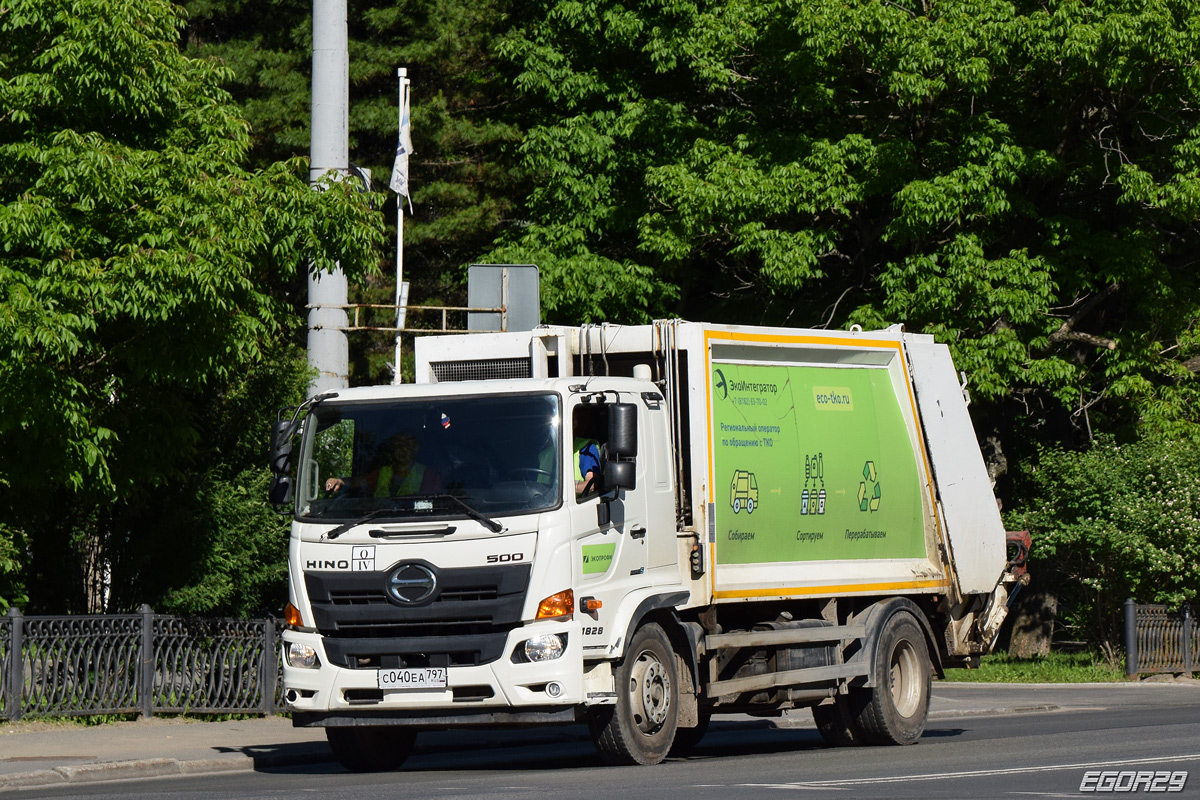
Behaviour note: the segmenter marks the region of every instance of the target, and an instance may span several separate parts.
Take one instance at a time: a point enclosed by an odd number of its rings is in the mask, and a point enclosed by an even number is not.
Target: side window
[[[604,440],[607,435],[607,407],[601,404],[581,404],[574,409],[572,421],[572,468],[576,499],[582,502],[594,497],[598,494]]]
[[[352,474],[355,435],[355,423],[353,419],[343,419],[316,432],[313,451],[315,472],[312,478],[314,488],[322,486],[328,477],[346,477]],[[320,490],[316,489],[313,496],[320,496]]]

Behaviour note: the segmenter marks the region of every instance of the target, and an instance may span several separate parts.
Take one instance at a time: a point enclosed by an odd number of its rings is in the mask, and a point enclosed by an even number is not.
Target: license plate
[[[422,668],[380,669],[378,675],[378,685],[380,689],[418,689],[445,688],[447,684],[447,670],[444,666],[437,668]]]

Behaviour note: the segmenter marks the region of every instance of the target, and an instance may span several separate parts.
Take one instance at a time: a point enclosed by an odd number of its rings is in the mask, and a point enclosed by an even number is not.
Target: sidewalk
[[[293,728],[289,718],[272,717],[223,722],[200,722],[174,717],[156,718],[86,727],[68,723],[49,723],[33,720],[0,724],[0,790],[59,784],[256,769],[334,761],[321,729]],[[930,715],[932,719],[988,714],[1053,712],[1060,709],[1110,707],[1133,703],[1200,702],[1200,681],[1187,684],[1144,684],[1023,685],[935,683]],[[416,752],[504,746],[514,740],[511,730],[458,730],[423,733],[418,739]],[[811,713],[805,708],[783,717],[763,719],[742,715],[716,716],[709,730],[730,730],[749,727],[813,728]],[[586,727],[574,726],[522,730],[522,741],[575,739],[587,741]]]

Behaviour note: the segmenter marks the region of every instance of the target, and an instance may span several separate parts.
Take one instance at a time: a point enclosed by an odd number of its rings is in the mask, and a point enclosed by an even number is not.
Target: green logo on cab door
[[[606,544],[586,545],[582,546],[582,574],[597,574],[606,572],[612,564],[616,546],[615,542]]]

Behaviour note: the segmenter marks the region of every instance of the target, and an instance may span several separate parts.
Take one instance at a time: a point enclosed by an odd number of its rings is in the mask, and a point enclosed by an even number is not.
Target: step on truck
[[[351,771],[390,770],[404,763],[420,730],[586,723],[605,762],[653,765],[698,743],[714,713],[778,715],[808,706],[829,745],[912,744],[926,727],[932,677],[952,665],[971,665],[990,649],[1024,569],[1006,558],[1006,536],[968,413],[966,393],[945,346],[900,328],[846,332],[725,326],[670,320],[639,326],[543,327],[520,333],[432,336],[416,340],[417,383],[329,391],[281,413],[273,438],[271,500],[292,515],[283,671],[285,699],[296,726],[323,727],[336,757]]]

